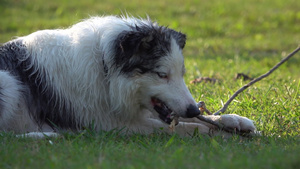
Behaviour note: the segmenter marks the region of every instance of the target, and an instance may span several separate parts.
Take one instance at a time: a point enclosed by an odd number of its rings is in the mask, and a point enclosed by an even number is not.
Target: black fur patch
[[[23,46],[21,41],[12,41],[14,42],[9,42],[0,47],[0,70],[4,70],[10,72],[11,75],[17,77],[24,89],[22,92],[23,96],[27,102],[27,106],[32,117],[36,120],[39,125],[46,123],[52,126],[57,126],[63,128],[78,129],[79,127],[76,123],[75,119],[70,112],[71,109],[65,106],[64,102],[57,97],[56,91],[53,91],[51,86],[46,85],[47,74],[38,69],[33,63],[32,65],[31,57],[26,55],[27,52],[25,46]]]
[[[162,57],[166,56],[171,49],[171,37],[175,39],[180,48],[183,49],[185,45],[186,37],[185,35],[181,33],[165,27],[156,26],[152,24],[145,24],[141,26],[137,26],[133,27],[131,31],[123,31],[118,37],[115,44],[116,51],[114,60],[115,66],[120,67],[122,73],[130,74],[130,72],[135,71],[142,74],[152,71],[155,67],[158,60]]]

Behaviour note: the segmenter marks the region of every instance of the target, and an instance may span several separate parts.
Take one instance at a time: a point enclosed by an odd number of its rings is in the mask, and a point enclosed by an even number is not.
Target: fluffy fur
[[[105,17],[94,17],[83,21],[67,29],[47,30],[37,31],[27,36],[21,37],[6,43],[0,47],[0,131],[13,131],[17,133],[38,132],[54,132],[58,130],[80,130],[86,127],[92,128],[98,131],[103,130],[107,131],[115,129],[123,129],[124,134],[138,133],[147,134],[155,132],[171,132],[167,126],[171,122],[170,113],[174,112],[184,118],[191,118],[196,116],[200,113],[194,101],[183,80],[183,76],[185,72],[184,61],[182,50],[185,45],[186,37],[183,33],[158,25],[149,19],[144,20],[130,17],[122,17],[109,16]],[[235,115],[228,115],[224,116],[214,116],[208,117],[240,130],[254,130],[255,128],[251,120]],[[199,132],[208,134],[212,126],[193,119],[183,120],[174,129],[183,136],[193,132],[196,127]]]

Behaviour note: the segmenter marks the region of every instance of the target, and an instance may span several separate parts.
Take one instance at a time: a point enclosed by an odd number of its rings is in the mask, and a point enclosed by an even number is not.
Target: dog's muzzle
[[[169,124],[172,122],[172,118],[174,114],[174,113],[176,114],[178,112],[174,112],[174,111],[167,106],[164,102],[157,98],[152,98],[151,100],[154,110],[159,114],[159,118],[166,123]],[[197,116],[200,115],[200,111],[196,105],[194,105],[190,104],[187,108],[187,109],[184,115],[181,114],[177,114],[185,118],[192,118]]]

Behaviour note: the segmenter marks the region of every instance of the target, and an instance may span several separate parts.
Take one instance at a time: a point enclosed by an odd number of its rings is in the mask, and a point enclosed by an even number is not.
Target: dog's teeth
[[[175,115],[177,114],[173,111],[172,110],[171,115],[175,116],[173,115]]]
[[[179,117],[176,113],[172,111],[170,114],[170,117],[172,120]]]

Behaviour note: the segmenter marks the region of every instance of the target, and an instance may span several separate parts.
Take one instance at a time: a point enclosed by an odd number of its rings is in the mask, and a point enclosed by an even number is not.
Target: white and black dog
[[[67,29],[48,30],[38,31],[27,36],[21,37],[6,43],[0,47],[0,131],[12,131],[16,133],[41,132],[54,132],[60,129],[77,131],[89,126],[97,131],[104,130],[122,129],[125,134],[138,133],[147,134],[155,132],[171,132],[168,126],[171,121],[171,112],[175,112],[183,118],[191,118],[201,114],[192,96],[184,83],[183,76],[185,72],[184,59],[182,53],[187,37],[182,33],[178,32],[166,27],[160,26],[148,19],[139,19],[131,17],[124,17],[108,16],[106,17],[94,17],[83,21]],[[240,130],[255,130],[252,120],[235,115],[224,115],[207,117]],[[195,120],[183,120],[175,127],[175,131],[184,136],[194,132],[196,127],[200,133],[209,134],[211,125]]]

